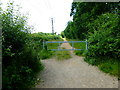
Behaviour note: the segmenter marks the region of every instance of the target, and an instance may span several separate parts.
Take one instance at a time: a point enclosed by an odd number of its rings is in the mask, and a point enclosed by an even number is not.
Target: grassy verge
[[[119,61],[113,58],[109,58],[105,56],[99,57],[95,57],[97,58],[92,57],[90,58],[86,55],[84,60],[88,63],[92,65],[93,65],[97,66],[100,70],[108,74],[118,77],[119,80],[120,78],[119,72],[120,72],[118,65]]]
[[[74,43],[74,48],[79,49],[86,49],[86,43],[85,42],[81,42],[79,43]],[[81,50],[79,51],[75,50],[74,53],[79,56],[84,56],[84,55],[86,51],[87,50]],[[66,39],[69,41],[81,41],[83,40],[71,39]],[[69,44],[72,46],[72,43]]]
[[[102,71],[111,75],[119,77],[117,78],[120,79],[120,74],[119,73],[120,71],[118,67],[118,62],[119,64],[118,60],[116,60],[108,58],[103,57],[100,57],[96,58],[87,58],[85,61],[90,64],[93,65],[99,66],[97,67]],[[76,49],[85,49],[85,43],[75,43],[74,46]],[[80,51],[74,51],[75,54],[81,56],[85,56],[87,52],[86,50],[82,50]],[[69,41],[79,41],[81,40],[71,39],[66,39]],[[72,46],[72,43],[69,44]]]
[[[102,63],[99,65],[98,66],[100,70],[106,72],[104,73],[108,73],[112,75],[117,76],[119,75],[118,70],[118,62],[117,61],[111,62],[112,61],[107,61],[103,63]],[[119,76],[119,78],[120,78],[120,77]]]

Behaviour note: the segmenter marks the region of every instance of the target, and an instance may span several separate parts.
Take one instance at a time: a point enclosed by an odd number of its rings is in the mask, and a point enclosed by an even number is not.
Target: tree
[[[87,38],[89,30],[88,25],[93,22],[94,22],[95,18],[96,20],[98,16],[103,14],[104,13],[108,12],[111,13],[119,13],[119,3],[115,2],[116,3],[107,3],[103,2],[105,3],[100,2],[102,3],[94,2],[90,3],[86,2],[78,3],[80,2],[73,2],[72,5],[70,16],[73,16],[73,21],[71,26],[69,23],[65,30],[65,33],[66,37],[69,37],[67,38],[71,37],[76,39],[80,39],[82,40]],[[70,29],[71,27],[72,29],[72,30]]]

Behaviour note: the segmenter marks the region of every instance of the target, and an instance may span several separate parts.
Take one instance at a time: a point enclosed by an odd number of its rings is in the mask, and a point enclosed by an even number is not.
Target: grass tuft
[[[102,62],[99,66],[98,64],[99,69],[105,72],[115,76],[118,76],[119,72],[118,74],[118,62],[117,61],[111,62],[112,61],[107,61],[103,63]]]

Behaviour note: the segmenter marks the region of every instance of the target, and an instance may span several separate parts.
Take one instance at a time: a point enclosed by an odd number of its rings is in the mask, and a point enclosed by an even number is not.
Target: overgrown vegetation
[[[88,48],[89,46],[88,52],[87,52],[85,61],[86,61],[94,65],[99,65],[101,70],[107,72],[111,74],[119,76],[118,75],[118,62],[120,57],[119,56],[120,48],[119,43],[120,45],[120,40],[119,38],[120,34],[119,30],[120,31],[118,27],[119,27],[118,22],[118,15],[114,14],[107,13],[103,14],[96,19],[93,23],[91,23],[89,31],[90,29],[91,31],[91,27],[93,31],[94,30],[89,36],[88,43],[89,41],[89,45]],[[95,25],[94,27],[92,26]]]
[[[120,25],[119,27],[120,21],[120,15],[119,17],[120,12],[119,7],[120,9],[120,4],[119,2],[111,3],[105,3],[107,2],[102,3],[92,2],[94,3],[83,2],[81,3],[77,2],[73,2],[72,5],[70,16],[73,16],[73,21],[69,21],[67,26],[65,30],[61,33],[63,37],[65,37],[69,39],[76,39],[83,40],[88,39],[88,49],[86,53],[85,51],[85,61],[89,63],[89,64],[96,65],[103,71],[113,75],[120,76],[118,65],[119,61],[120,46]],[[80,47],[79,44],[78,47]]]
[[[2,26],[2,72],[3,70],[2,77],[2,84],[3,89],[24,89],[33,87],[33,85],[35,85],[37,78],[37,74],[44,68],[40,60],[43,59],[50,57],[51,55],[50,51],[47,51],[45,48],[43,51],[42,42],[45,40],[51,40],[58,39],[60,38],[56,35],[47,34],[43,33],[37,33],[31,34],[31,30],[34,30],[28,25],[27,24],[27,17],[24,16],[20,14],[19,9],[15,10],[13,2],[9,2],[8,5],[7,10],[3,11],[3,10],[1,11],[0,18]]]
[[[73,21],[69,21],[67,26],[63,32],[61,33],[64,37],[64,34],[66,38],[71,39],[76,39],[83,40],[87,38],[88,37],[88,33],[93,32],[89,30],[88,24],[90,24],[101,15],[105,13],[111,13],[118,14],[119,12],[119,3],[117,2],[111,3],[101,2],[97,3],[99,2],[91,2],[93,3],[85,2],[73,2],[72,4],[70,16],[74,17],[73,18]]]
[[[17,89],[24,88],[30,88],[33,84],[34,86],[35,80],[36,82],[36,77],[37,73],[43,69],[43,65],[41,64],[37,49],[39,49],[39,47],[36,48],[36,47],[34,43],[35,42],[31,42],[30,35],[30,29],[31,29],[27,24],[26,19],[28,19],[24,16],[20,15],[21,14],[17,11],[15,11],[14,6],[12,2],[10,2],[6,11],[3,11],[1,15],[0,15],[2,22],[2,57],[3,77],[3,88],[13,89],[13,88]],[[19,13],[19,15],[17,14],[15,13]]]
[[[38,32],[40,33],[35,33],[31,34],[31,42],[36,42],[33,44],[37,45],[35,46],[40,48],[39,49],[35,48],[37,49],[35,50],[39,50],[39,55],[41,60],[49,58],[53,56],[54,56],[55,51],[51,51],[48,49],[56,49],[58,46],[58,44],[56,43],[45,44],[46,41],[59,41],[63,40],[59,37],[61,36],[56,35],[52,35],[51,33],[46,33]],[[43,41],[44,43],[44,49],[43,46]]]

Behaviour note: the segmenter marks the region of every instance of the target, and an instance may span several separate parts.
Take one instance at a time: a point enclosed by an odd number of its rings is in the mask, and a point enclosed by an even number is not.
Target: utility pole
[[[53,22],[53,18],[51,18],[52,26],[52,33],[54,36],[54,29]]]

